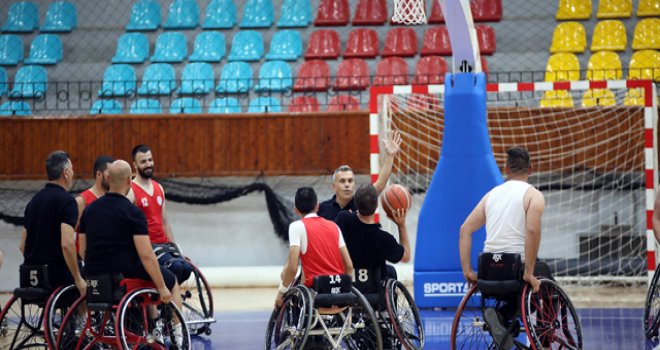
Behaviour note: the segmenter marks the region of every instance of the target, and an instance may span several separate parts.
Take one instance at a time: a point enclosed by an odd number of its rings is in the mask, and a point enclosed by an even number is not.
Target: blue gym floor
[[[658,347],[658,341],[647,341],[644,336],[642,328],[643,309],[580,309],[579,312],[583,333],[585,349],[613,350],[644,349],[650,350]],[[242,350],[263,349],[265,329],[271,311],[254,312],[228,312],[216,313],[217,322],[213,327],[213,332],[211,336],[195,336],[193,340],[193,349],[198,350],[223,349]],[[422,315],[426,336],[426,344],[425,349],[449,349],[449,339],[454,310],[422,310]]]

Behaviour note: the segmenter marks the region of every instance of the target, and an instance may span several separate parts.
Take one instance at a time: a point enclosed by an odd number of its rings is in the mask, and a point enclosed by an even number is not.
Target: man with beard
[[[94,185],[85,191],[81,192],[79,196],[75,198],[78,209],[78,223],[75,228],[78,227],[80,218],[84,209],[97,199],[106,194],[109,189],[107,167],[114,161],[110,156],[103,155],[96,158],[93,167],[93,172],[95,179]]]

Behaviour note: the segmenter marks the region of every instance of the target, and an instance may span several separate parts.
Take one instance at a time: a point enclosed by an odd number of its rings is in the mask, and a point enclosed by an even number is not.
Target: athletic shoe
[[[495,343],[503,349],[509,349],[513,347],[513,340],[505,327],[500,323],[500,318],[495,309],[491,308],[487,308],[484,312],[484,319],[489,329]]]
[[[183,335],[181,322],[173,326],[172,333],[173,334],[177,349],[182,349],[183,345]]]
[[[163,333],[163,330],[164,324],[162,320],[158,320],[157,322],[156,320],[155,326],[151,333],[155,341],[160,344],[165,344]]]

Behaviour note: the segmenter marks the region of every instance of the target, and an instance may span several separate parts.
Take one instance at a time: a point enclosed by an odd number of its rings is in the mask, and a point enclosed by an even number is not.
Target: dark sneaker
[[[492,308],[487,308],[484,312],[484,319],[490,330],[491,335],[495,343],[502,349],[509,349],[513,347],[513,340],[506,328],[502,324],[496,311]]]

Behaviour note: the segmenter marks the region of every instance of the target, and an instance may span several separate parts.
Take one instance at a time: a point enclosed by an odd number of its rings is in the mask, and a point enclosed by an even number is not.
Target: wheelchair
[[[292,286],[284,296],[284,301],[281,307],[276,307],[272,313],[268,323],[265,341],[265,349],[365,349],[382,350],[383,346],[378,322],[373,310],[366,299],[352,284],[351,275],[342,275],[315,276],[313,285],[311,289],[302,285]]]
[[[0,350],[19,349],[38,347],[42,348],[54,346],[62,320],[70,305],[80,296],[74,285],[62,286],[53,289],[50,279],[48,265],[21,265],[19,271],[20,287],[15,289],[12,296],[0,312]]]
[[[658,336],[658,330],[660,326],[660,286],[658,286],[658,280],[660,276],[657,268],[648,289],[647,293],[645,305],[644,319],[643,324],[646,337],[650,339]]]
[[[76,350],[81,349],[144,349],[149,348],[186,350],[191,349],[190,335],[183,316],[179,309],[173,303],[165,304],[160,301],[160,297],[152,282],[138,279],[125,279],[119,274],[89,277],[87,295],[79,298],[72,304],[64,318],[56,342],[56,349]],[[176,333],[180,328],[180,334]]]
[[[482,253],[479,258],[478,271],[478,282],[470,288],[463,298],[457,310],[452,324],[450,341],[452,350],[459,349],[583,349],[583,340],[581,328],[577,313],[568,297],[558,284],[552,280],[544,278],[540,279],[540,289],[538,293],[533,293],[532,288],[522,280],[523,265],[519,254],[497,253]]]

